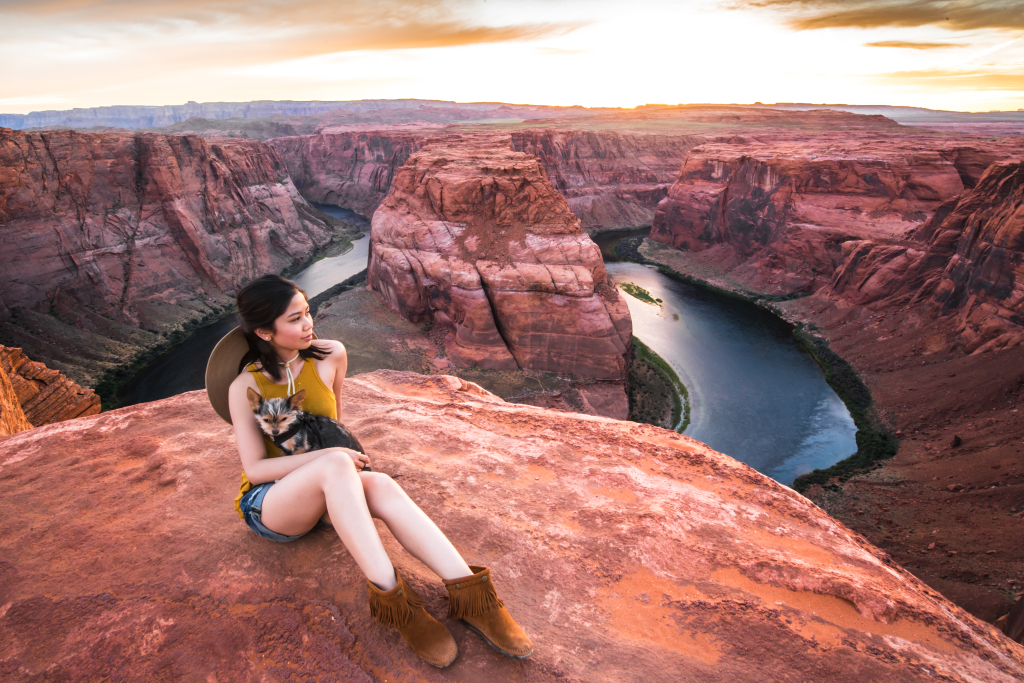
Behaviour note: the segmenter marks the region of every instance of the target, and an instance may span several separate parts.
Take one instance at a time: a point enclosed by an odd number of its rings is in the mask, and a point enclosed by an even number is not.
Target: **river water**
[[[617,283],[634,283],[664,301],[660,306],[646,304],[623,292],[633,320],[634,334],[674,368],[689,391],[691,421],[684,433],[787,485],[798,475],[833,464],[856,452],[855,425],[846,407],[825,380],[824,371],[794,339],[790,325],[753,304],[668,278],[653,267],[621,261],[610,250],[621,237],[645,231],[606,233],[595,238],[604,252],[609,276]]]
[[[135,375],[117,394],[118,402],[123,406],[158,400],[205,387],[205,369],[207,360],[220,339],[238,325],[237,315],[231,315],[198,329],[184,341],[165,352]],[[342,255],[316,261],[292,278],[311,298],[365,269],[367,265],[369,238],[369,221],[353,211],[328,205],[314,204],[321,211],[361,226],[365,235],[354,243],[353,249]]]
[[[609,274],[616,283],[632,282],[664,301],[661,306],[651,306],[623,293],[631,313],[635,335],[672,365],[689,390],[692,420],[684,433],[744,462],[782,483],[790,484],[797,475],[821,467],[826,467],[856,452],[855,426],[843,403],[825,381],[823,371],[793,338],[790,325],[752,304],[670,279],[651,267],[620,261],[611,250],[621,237],[647,231],[602,233],[596,239],[604,254]],[[239,323],[233,315],[201,328],[139,372],[117,395],[122,406],[152,401],[205,387],[205,363],[217,342]],[[347,254],[317,261],[293,278],[312,297],[366,268],[369,226],[365,218],[344,209],[318,204],[319,209],[340,218],[365,224],[365,234]]]

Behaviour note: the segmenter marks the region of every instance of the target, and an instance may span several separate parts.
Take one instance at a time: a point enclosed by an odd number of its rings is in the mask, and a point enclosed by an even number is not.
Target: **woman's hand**
[[[338,447],[338,449],[350,457],[353,461],[357,470],[362,470],[364,467],[369,465],[369,460],[367,455],[354,450],[342,447]]]

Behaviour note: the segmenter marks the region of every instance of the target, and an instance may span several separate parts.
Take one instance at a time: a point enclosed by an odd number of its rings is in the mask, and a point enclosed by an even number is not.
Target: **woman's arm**
[[[335,340],[324,341],[325,347],[331,352],[322,362],[327,364],[326,373],[320,373],[322,378],[327,377],[331,378],[328,384],[335,395],[338,420],[341,421],[343,406],[342,392],[344,380],[347,373],[347,353],[343,344]]]
[[[236,437],[236,441],[246,477],[253,485],[280,479],[301,466],[331,452],[327,449],[297,455],[268,458],[262,435],[257,424],[245,393],[247,388],[258,389],[248,373],[243,373],[229,387],[229,407]],[[363,458],[362,454],[346,449],[340,449],[345,451],[355,460]]]

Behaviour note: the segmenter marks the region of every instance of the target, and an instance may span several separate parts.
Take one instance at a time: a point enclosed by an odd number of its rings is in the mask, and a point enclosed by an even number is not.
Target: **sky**
[[[317,100],[411,98],[563,105],[632,107],[644,104],[790,102],[902,105],[968,111],[1024,109],[1024,0],[685,0],[247,0],[0,0],[0,113],[124,104],[155,105],[192,101]]]

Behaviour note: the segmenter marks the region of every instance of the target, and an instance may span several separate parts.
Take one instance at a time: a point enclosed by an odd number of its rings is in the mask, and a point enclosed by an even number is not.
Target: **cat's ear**
[[[293,395],[289,399],[289,403],[292,409],[298,409],[301,405],[305,397],[306,393],[304,389],[299,391]]]
[[[262,404],[262,396],[250,387],[247,390],[247,397],[252,410],[255,412],[259,411]]]

